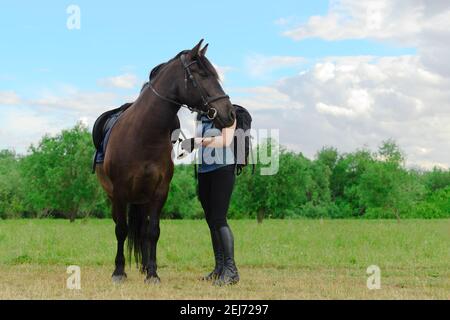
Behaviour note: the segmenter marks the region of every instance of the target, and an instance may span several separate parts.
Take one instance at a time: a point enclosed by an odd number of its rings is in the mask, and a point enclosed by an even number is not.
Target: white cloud
[[[335,116],[344,116],[349,117],[354,116],[354,113],[349,109],[348,108],[325,104],[325,103],[320,102],[316,104],[316,108],[319,113],[325,114],[329,114]]]
[[[135,88],[138,82],[138,79],[136,75],[128,73],[125,74],[107,78],[101,79],[98,81],[99,85],[106,87],[115,88],[126,89],[130,89]]]
[[[432,164],[450,166],[450,79],[428,72],[418,57],[404,56],[400,57],[365,58],[355,57],[328,58],[299,75],[280,80],[271,87],[247,89],[249,96],[235,100],[248,107],[254,114],[255,125],[261,128],[280,128],[280,143],[293,147],[311,157],[324,145],[333,145],[345,152],[352,151],[365,145],[375,149],[384,140],[394,137],[408,155],[408,164],[428,167]]]
[[[332,41],[348,39],[372,39],[380,41],[386,41],[398,45],[408,46],[417,48],[421,59],[424,66],[431,71],[445,75],[450,75],[450,63],[443,63],[450,55],[450,5],[449,0],[435,0],[431,1],[423,0],[370,0],[366,1],[352,0],[331,1],[331,8],[326,16],[312,16],[304,23],[285,31],[284,35],[295,40],[301,40],[309,38],[319,38]]]
[[[315,65],[315,70],[314,70],[316,78],[323,82],[325,82],[334,78],[335,76],[335,66],[333,63],[327,62],[325,63],[319,63]]]
[[[57,119],[50,115],[41,113],[22,107],[5,107],[8,109],[2,114],[0,134],[0,149],[13,149],[20,153],[25,153],[31,144],[37,144],[44,134],[55,134],[61,130],[64,126],[62,119]]]
[[[424,0],[368,0],[364,1],[352,0],[342,0],[340,1],[333,1],[330,10],[326,16],[311,16],[306,23],[285,32],[284,34],[296,40],[300,40],[313,37],[329,40],[358,39],[367,38],[382,39],[395,39],[405,44],[417,44],[421,34],[427,30],[434,29],[444,30],[448,27],[450,22],[444,18],[440,19],[438,17],[447,15],[450,8],[448,1],[436,0],[430,5],[430,1]],[[430,19],[441,22],[437,24],[429,24]]]
[[[247,57],[246,64],[246,68],[248,73],[253,77],[257,78],[264,77],[268,75],[272,72],[280,69],[287,68],[292,68],[301,66],[305,62],[305,58],[296,56],[266,56],[257,54]]]
[[[316,104],[316,109],[319,113],[331,115],[336,117],[340,117],[342,116],[351,118],[356,117],[361,117],[368,116],[372,110],[373,100],[372,98],[366,89],[350,89],[347,94],[347,98],[344,103],[343,107],[340,106],[330,105],[320,102]]]
[[[84,92],[77,89],[69,92],[47,93],[44,94],[40,97],[27,101],[27,104],[39,107],[44,110],[48,110],[73,113],[85,115],[94,115],[116,106],[119,101],[119,95],[111,92]]]
[[[15,91],[0,91],[0,105],[16,105],[20,103],[20,98]]]
[[[287,94],[282,92],[277,87],[254,87],[252,88],[235,88],[231,90],[233,97],[233,102],[247,107],[253,110],[270,110],[274,111],[284,109],[301,109],[303,106],[301,102],[294,100]]]
[[[233,68],[228,66],[221,66],[214,64],[213,65],[217,72],[219,76],[219,79],[223,82],[225,82],[226,78],[226,73],[227,73],[233,70]]]
[[[40,95],[34,98],[26,99],[14,94],[4,95],[5,99],[0,99],[0,105],[5,105],[0,110],[0,149],[7,148],[14,149],[22,154],[27,150],[31,143],[36,143],[46,134],[54,134],[65,128],[71,127],[78,121],[92,125],[98,116],[105,111],[115,108],[126,102],[134,101],[136,97],[126,96],[111,92],[94,92],[82,91],[76,88],[66,85],[59,89],[47,90],[43,90]]]
[[[429,168],[434,165],[450,167],[450,65],[447,61],[450,54],[450,1],[400,0],[371,0],[367,1],[343,0],[331,1],[329,12],[323,16],[314,16],[304,23],[293,27],[290,19],[279,20],[279,24],[289,29],[283,34],[297,41],[309,38],[319,38],[331,41],[347,39],[371,39],[401,46],[416,47],[418,54],[414,56],[384,57],[362,56],[334,57],[325,58],[296,76],[285,78],[245,98],[255,114],[254,119],[258,126],[280,128],[280,142],[312,157],[323,145],[333,145],[346,152],[365,146],[376,148],[382,140],[394,137],[408,155],[408,164]],[[299,103],[303,108],[285,108],[286,104]],[[258,107],[257,101],[261,102],[264,107]]]
[[[83,116],[79,118],[78,121],[79,122],[83,124],[84,126],[88,127],[90,123],[89,120],[89,118],[85,116]]]

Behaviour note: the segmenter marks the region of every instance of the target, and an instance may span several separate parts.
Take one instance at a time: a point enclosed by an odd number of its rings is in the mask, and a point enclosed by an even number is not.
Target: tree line
[[[257,164],[255,174],[247,167],[237,179],[228,215],[232,218],[255,218],[261,221],[265,218],[395,218],[450,218],[450,170],[439,168],[428,170],[413,169],[405,167],[405,156],[394,140],[383,141],[376,152],[363,148],[350,153],[341,153],[334,147],[323,147],[312,160],[299,153],[279,147],[279,172],[271,176],[260,175],[261,164]],[[55,136],[44,136],[36,146],[32,145],[27,155],[19,155],[10,150],[0,150],[0,218],[29,218],[50,217],[71,219],[87,217],[110,218],[110,203],[91,170],[94,149],[88,128],[78,123],[73,129],[65,130]],[[162,213],[162,218],[181,219],[197,219],[203,217],[203,211],[197,197],[193,165],[177,165],[167,201]],[[266,145],[257,146],[271,149],[270,139]]]

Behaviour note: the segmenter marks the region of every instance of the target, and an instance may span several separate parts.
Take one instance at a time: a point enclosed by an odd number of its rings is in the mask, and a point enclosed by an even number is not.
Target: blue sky
[[[233,67],[227,78],[227,86],[251,86],[274,80],[269,77],[262,79],[251,77],[244,71],[247,57],[252,55],[277,56],[301,56],[308,59],[303,66],[325,56],[354,55],[397,55],[414,51],[367,40],[350,40],[335,42],[313,39],[297,42],[281,35],[283,27],[276,23],[279,18],[287,18],[302,22],[312,15],[326,14],[329,1],[296,1],[269,2],[265,5],[260,1],[192,1],[188,3],[184,1],[125,1],[118,3],[107,1],[43,1],[36,2],[20,1],[3,1],[0,16],[0,30],[2,58],[0,62],[1,77],[0,86],[3,90],[17,90],[24,95],[64,83],[74,85],[81,89],[95,89],[98,79],[129,71],[136,73],[143,81],[153,66],[170,58],[181,50],[192,47],[199,39],[204,38],[210,43],[208,56],[216,65]],[[77,4],[81,10],[81,30],[70,30],[66,29],[67,7],[71,4]],[[291,75],[299,70],[286,68],[276,72],[273,76]]]
[[[431,6],[426,0],[336,0],[305,1],[283,0],[267,2],[257,1],[84,1],[20,1],[2,0],[0,15],[0,148],[10,148],[24,154],[31,143],[36,143],[45,133],[54,134],[82,119],[90,125],[101,112],[135,98],[153,66],[170,59],[181,50],[192,48],[202,37],[210,44],[207,55],[224,76],[223,86],[233,101],[244,105],[252,111],[256,128],[280,128],[280,141],[283,145],[312,157],[323,145],[333,145],[345,152],[365,146],[375,148],[385,139],[394,138],[410,156],[409,164],[427,167],[450,165],[450,124],[448,85],[450,78],[450,64],[446,63],[450,48],[443,39],[450,37],[450,2],[442,0],[434,0]],[[69,30],[66,25],[69,15],[66,11],[69,5],[77,5],[81,11],[81,29]],[[180,117],[185,120],[190,116],[182,113]]]

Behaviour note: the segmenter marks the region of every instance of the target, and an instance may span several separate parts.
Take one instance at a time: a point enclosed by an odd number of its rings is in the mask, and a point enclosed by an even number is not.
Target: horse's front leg
[[[125,272],[125,266],[124,245],[127,235],[126,207],[126,203],[118,200],[114,200],[112,207],[112,213],[113,219],[116,225],[115,227],[115,231],[117,242],[117,251],[115,259],[115,269],[112,275],[113,282],[121,282],[125,280],[127,276]]]

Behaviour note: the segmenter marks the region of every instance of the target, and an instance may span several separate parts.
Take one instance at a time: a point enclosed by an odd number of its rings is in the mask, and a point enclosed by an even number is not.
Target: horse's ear
[[[209,44],[206,44],[204,48],[202,49],[201,50],[199,54],[201,56],[205,56],[206,54],[206,52],[208,48]]]
[[[194,58],[198,56],[201,46],[204,40],[205,39],[201,39],[199,43],[192,49],[190,53],[192,59],[193,58]]]

